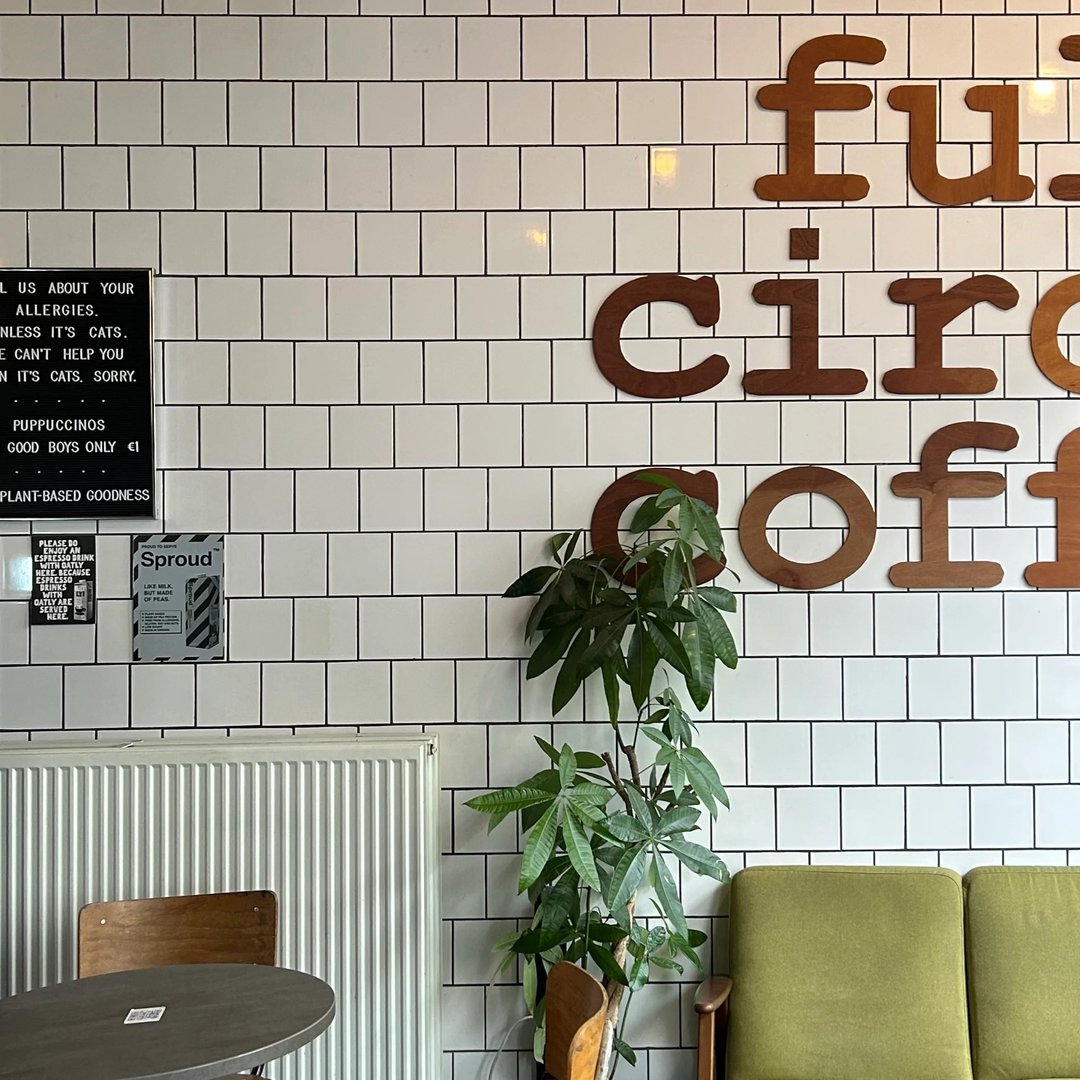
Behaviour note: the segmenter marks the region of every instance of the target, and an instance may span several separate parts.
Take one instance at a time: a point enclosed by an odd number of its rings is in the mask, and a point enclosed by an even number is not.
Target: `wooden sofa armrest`
[[[733,984],[731,978],[724,976],[713,976],[701,982],[695,994],[694,1007],[698,1015],[698,1049],[697,1080],[724,1080],[724,1055],[726,1040],[729,999]]]

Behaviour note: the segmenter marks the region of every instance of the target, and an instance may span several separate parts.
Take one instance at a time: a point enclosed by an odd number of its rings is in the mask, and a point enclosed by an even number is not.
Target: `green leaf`
[[[558,580],[551,580],[532,608],[528,617],[523,637],[526,642],[531,641],[537,630],[545,619],[557,596],[558,588]]]
[[[579,690],[584,677],[580,670],[580,660],[589,643],[590,631],[581,629],[574,639],[560,669],[556,680],[552,698],[552,715],[557,715],[573,698]]]
[[[612,1043],[613,1047],[618,1054],[632,1066],[636,1066],[637,1062],[637,1056],[633,1049],[619,1036],[615,1035]]]
[[[697,594],[712,606],[722,611],[733,613],[737,610],[737,600],[734,594],[725,588],[713,586],[702,586],[697,589]]]
[[[556,560],[561,562],[560,556],[560,552],[563,546],[570,537],[570,532],[561,532],[551,537],[550,542],[550,546],[552,555]]]
[[[704,604],[699,610],[703,621],[707,629],[716,656],[728,669],[734,669],[738,662],[738,653],[732,636],[722,615],[710,606]]]
[[[629,617],[628,613],[620,616],[617,621],[596,631],[595,638],[582,655],[581,662],[583,669],[594,670],[605,661],[612,658],[619,650]]]
[[[662,814],[655,830],[656,835],[665,837],[688,831],[694,828],[701,813],[694,807],[675,807]]]
[[[654,674],[660,655],[640,620],[635,626],[630,642],[627,655],[627,662],[631,694],[636,709],[641,709],[649,696]]]
[[[563,837],[570,860],[582,881],[597,892],[601,892],[601,884],[589,841],[573,813],[564,816],[563,827]]]
[[[687,930],[686,919],[675,881],[661,854],[655,854],[652,863],[654,885],[661,909],[680,935],[685,937]]]
[[[640,842],[648,839],[649,833],[639,822],[629,815],[625,814],[617,814],[608,818],[604,825],[608,832],[620,840],[628,842]]]
[[[473,798],[467,801],[465,805],[482,813],[493,814],[504,814],[519,811],[527,807],[553,800],[553,794],[540,788],[520,785],[515,787],[496,790]]]
[[[636,992],[644,987],[649,982],[649,970],[650,958],[647,952],[641,950],[641,955],[635,955],[628,976],[628,986],[631,992]]]
[[[569,801],[574,804],[598,806],[605,806],[613,796],[613,792],[611,788],[580,779],[568,793]],[[582,755],[578,755],[580,766],[580,759]]]
[[[717,817],[717,812],[714,800],[719,800],[725,807],[729,807],[728,797],[718,774],[712,764],[699,748],[691,747],[684,750],[682,760],[690,785],[706,807],[712,817]]]
[[[610,722],[615,725],[619,719],[621,693],[615,664],[611,658],[601,665],[601,671],[606,703],[608,708]]]
[[[624,985],[627,983],[627,977],[625,972],[616,960],[611,950],[596,942],[591,942],[589,948],[589,954],[607,978]]]
[[[576,775],[576,761],[574,753],[569,744],[564,743],[559,755],[558,768],[561,789],[565,789],[571,786]]]
[[[657,506],[655,496],[649,496],[635,512],[629,527],[630,533],[637,535],[643,534],[653,527],[664,516],[665,510]]]
[[[534,1011],[536,1006],[537,978],[535,957],[530,957],[523,963],[523,981],[522,985],[524,998],[530,1013]]]
[[[524,573],[504,592],[503,596],[509,598],[525,596],[538,594],[553,575],[558,572],[556,567],[550,566],[538,566]]]
[[[557,807],[553,804],[542,816],[530,833],[523,852],[518,890],[519,894],[535,882],[542,872],[553,852],[558,828]]]
[[[675,749],[674,744],[670,738],[662,731],[646,727],[642,729],[642,734],[658,745],[666,748]]]
[[[642,482],[655,486],[664,490],[673,489],[677,491],[681,491],[679,485],[673,480],[659,473],[651,472],[642,472],[637,475],[636,479]]]
[[[712,642],[706,624],[704,634],[699,623],[685,623],[682,628],[681,639],[687,654],[690,666],[691,674],[686,681],[687,689],[694,704],[700,711],[705,709],[713,693],[716,660],[713,650]]]
[[[546,633],[533,651],[527,665],[526,678],[533,679],[547,671],[561,659],[572,640],[577,629],[574,624],[550,630]]]
[[[720,858],[704,846],[680,838],[668,837],[664,841],[665,846],[678,858],[680,862],[696,874],[710,877],[722,883],[728,880],[729,874],[726,866]]]
[[[626,849],[613,871],[609,887],[609,894],[605,899],[611,912],[625,908],[631,896],[639,886],[647,868],[648,860],[645,844],[637,844]]]
[[[724,549],[724,543],[715,512],[712,507],[700,500],[691,498],[688,503],[693,519],[695,528],[707,552],[714,560],[718,560],[722,557]]]
[[[626,784],[626,795],[632,807],[633,814],[642,825],[651,831],[659,815],[654,811],[636,786],[632,784]]]
[[[684,565],[683,554],[680,546],[675,546],[670,551],[664,564],[663,579],[663,584],[665,599],[669,606],[674,603],[682,587],[684,579]]]
[[[647,618],[646,622],[649,638],[661,657],[684,676],[690,672],[689,658],[683,645],[676,634],[669,627],[654,619]]]

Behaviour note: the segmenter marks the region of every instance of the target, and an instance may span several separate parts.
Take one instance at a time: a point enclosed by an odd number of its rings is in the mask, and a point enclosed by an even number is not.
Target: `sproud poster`
[[[223,586],[223,534],[166,534],[162,535],[139,535],[132,538],[133,655],[134,661],[178,662],[224,660],[225,640]]]

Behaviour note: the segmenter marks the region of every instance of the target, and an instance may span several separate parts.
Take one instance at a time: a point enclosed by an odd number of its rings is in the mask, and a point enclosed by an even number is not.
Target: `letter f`
[[[819,83],[816,78],[817,69],[825,62],[836,61],[877,64],[886,56],[886,48],[878,38],[839,34],[814,38],[799,46],[790,57],[784,82],[766,85],[758,91],[757,100],[762,108],[786,112],[787,150],[786,173],[761,176],[755,183],[755,193],[762,199],[772,201],[839,201],[864,199],[870,190],[866,176],[855,174],[820,174],[816,172],[816,113],[822,111],[852,111],[867,108],[873,100],[872,90],[862,84]]]

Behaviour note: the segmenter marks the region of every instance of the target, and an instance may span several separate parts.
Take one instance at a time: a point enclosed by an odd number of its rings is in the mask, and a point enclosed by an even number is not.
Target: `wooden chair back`
[[[578,965],[564,961],[554,965],[548,976],[545,998],[546,1004],[546,1035],[544,1068],[552,1080],[593,1080],[599,1056],[608,998],[601,983]]]
[[[264,890],[94,903],[80,910],[78,934],[78,974],[80,978],[120,971],[179,964],[228,963],[274,965],[276,961],[277,927],[277,898],[274,892]]]

